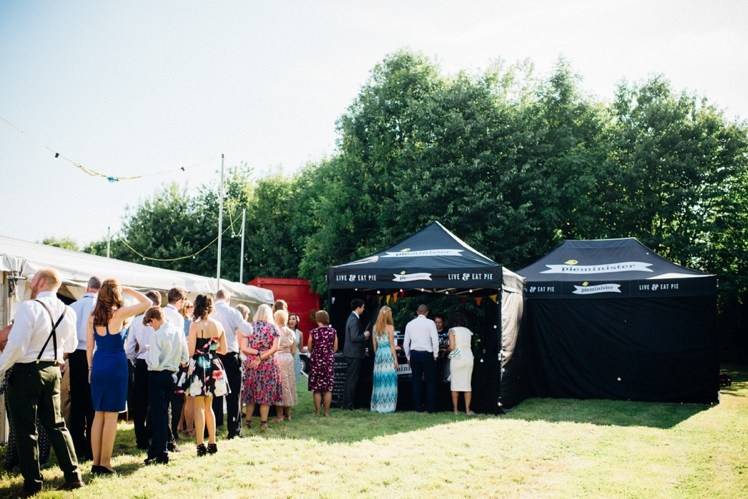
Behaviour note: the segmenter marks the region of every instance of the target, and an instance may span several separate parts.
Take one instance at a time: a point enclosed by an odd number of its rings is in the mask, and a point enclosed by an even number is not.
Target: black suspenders
[[[43,302],[37,299],[36,302],[42,305],[47,312],[49,316],[51,324],[51,331],[37,357],[36,363],[40,362],[42,355],[46,349],[50,339],[52,339],[54,351],[54,361],[57,362],[57,348],[56,329],[64,318],[66,311],[66,306],[63,310],[63,312],[56,322],[54,320],[50,310]]]

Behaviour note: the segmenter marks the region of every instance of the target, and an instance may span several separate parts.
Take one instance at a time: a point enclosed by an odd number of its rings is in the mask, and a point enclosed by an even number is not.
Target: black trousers
[[[135,369],[133,380],[133,404],[132,409],[136,442],[137,447],[141,449],[148,449],[151,436],[148,420],[149,396],[149,374],[146,361],[141,359],[136,360]]]
[[[225,397],[226,405],[226,412],[227,434],[228,438],[239,436],[241,432],[241,407],[240,403],[241,383],[241,360],[238,353],[228,353],[219,357],[224,366],[230,390],[230,393],[224,397],[215,397],[213,401],[213,408],[216,419],[216,425],[219,426],[223,424],[223,403]]]
[[[91,436],[91,431],[94,417],[89,380],[88,362],[85,350],[76,350],[68,356],[70,383],[70,426],[69,431],[73,440],[75,450],[79,460],[88,460],[92,459]]]
[[[346,357],[346,378],[344,390],[343,407],[345,409],[354,409],[355,405],[356,395],[361,368],[361,358]]]
[[[436,370],[436,363],[432,353],[423,351],[411,351],[410,362],[412,373],[412,386],[414,407],[416,411],[423,411],[422,396],[424,380],[426,385],[426,409],[430,412],[435,412],[436,408],[436,385],[437,381]]]
[[[40,424],[46,429],[51,445],[55,452],[58,464],[64,473],[67,482],[80,479],[80,473],[72,440],[61,413],[60,382],[60,369],[54,362],[42,361],[15,365],[8,379],[6,397],[8,397],[11,423],[16,433],[16,444],[21,472],[24,479],[24,491],[30,493],[41,490],[43,480],[40,469],[37,426],[37,417]]]
[[[168,407],[172,397],[175,388],[172,371],[150,371],[148,379],[149,409],[151,434],[152,434],[151,441],[148,451],[148,457],[165,460],[168,459],[167,442],[169,441],[169,416]]]

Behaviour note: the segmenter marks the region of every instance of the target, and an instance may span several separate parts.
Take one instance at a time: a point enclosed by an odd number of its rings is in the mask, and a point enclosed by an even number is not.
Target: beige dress
[[[279,328],[279,348],[274,357],[278,369],[282,387],[282,401],[280,405],[287,407],[295,406],[297,402],[295,363],[294,357],[291,352],[296,340],[294,332],[288,328]]]
[[[464,392],[472,392],[471,381],[474,360],[471,347],[471,337],[473,334],[468,328],[462,327],[455,327],[449,330],[454,334],[456,347],[450,355],[451,391]]]

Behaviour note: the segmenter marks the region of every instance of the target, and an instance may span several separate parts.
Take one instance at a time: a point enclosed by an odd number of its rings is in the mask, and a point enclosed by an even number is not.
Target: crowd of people
[[[161,294],[156,291],[141,292],[120,285],[116,279],[90,278],[84,295],[68,307],[56,295],[62,281],[55,269],[41,269],[31,281],[32,299],[18,305],[13,326],[0,334],[0,368],[11,427],[11,442],[24,482],[24,492],[31,495],[41,490],[40,460],[45,460],[51,445],[65,476],[64,490],[82,487],[79,461],[91,461],[91,474],[106,475],[114,473],[112,458],[119,414],[128,409],[134,423],[136,445],[147,452],[146,465],[169,463],[169,453],[179,451],[180,435],[194,437],[197,457],[218,453],[217,427],[226,424],[228,439],[239,437],[259,417],[259,431],[267,429],[272,407],[278,424],[292,420],[301,368],[300,352],[309,353],[309,390],[313,392],[314,414],[329,417],[333,391],[335,355],[338,350],[338,335],[326,310],[316,311],[314,327],[304,345],[298,314],[290,313],[284,300],[258,306],[252,318],[246,305],[231,306],[229,293],[221,289],[213,296],[200,294],[190,301],[185,290],[174,288],[167,292],[167,306],[161,307]],[[413,398],[417,410],[435,411],[436,358],[448,350],[453,406],[456,413],[459,393],[464,393],[466,411],[470,413],[472,358],[469,330],[459,322],[443,338],[443,318],[428,319],[428,307],[420,305],[417,317],[406,325],[403,346],[397,345],[391,308],[381,306],[371,327],[363,327],[364,301],[353,299],[343,337],[347,376],[342,406],[352,410],[367,345],[375,353],[370,411],[388,413],[396,411],[398,396],[398,352],[403,351],[411,367]],[[70,411],[68,430],[61,408],[61,366],[68,368]],[[421,402],[424,382],[427,401]]]

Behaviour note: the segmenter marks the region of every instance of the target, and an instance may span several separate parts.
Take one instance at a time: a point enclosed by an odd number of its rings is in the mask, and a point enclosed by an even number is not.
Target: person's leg
[[[149,372],[149,401],[151,433],[151,441],[148,452],[148,458],[158,460],[165,460],[167,456],[168,424],[168,407],[169,403],[167,378],[171,378],[170,373],[166,372]]]
[[[458,408],[459,392],[455,391],[451,391],[451,397],[452,401],[453,411],[455,414],[458,413]]]
[[[202,397],[194,397],[193,401],[194,411],[195,435],[197,445],[199,446],[204,443],[205,419],[206,409],[206,400],[210,400],[208,398],[200,396]],[[211,413],[212,411],[212,405],[211,407]]]
[[[60,372],[58,366],[50,366],[40,371],[43,384],[42,390],[39,400],[39,419],[46,431],[51,445],[54,449],[58,464],[63,472],[66,482],[80,481],[80,473],[77,458],[73,442],[62,416],[60,393]]]
[[[259,410],[260,416],[261,427],[266,426],[268,421],[269,410],[270,406],[266,404],[260,404]]]
[[[225,396],[219,397],[212,397],[212,407],[217,427],[223,426],[224,416],[224,409],[223,411]]]
[[[144,360],[137,360],[136,363],[133,382],[133,409],[134,428],[137,447],[141,449],[149,449],[149,433],[147,425],[148,407],[148,376],[147,365]]]
[[[324,392],[323,398],[324,408],[324,413],[325,417],[330,415],[330,410],[332,399],[332,392]]]
[[[315,391],[313,394],[314,406],[315,415],[319,415],[322,402],[322,393],[320,392]]]
[[[185,431],[190,435],[194,435],[194,409],[195,403],[194,397],[186,396],[184,408],[184,417]]]
[[[422,352],[412,351],[410,363],[412,372],[411,378],[412,386],[412,396],[415,411],[422,411],[422,381],[423,371]]]
[[[284,419],[284,406],[280,405],[275,405],[276,411],[276,421],[281,423]]]
[[[76,454],[83,461],[90,453],[90,444],[87,440],[86,435],[86,413],[83,394],[91,389],[88,385],[88,376],[86,354],[85,350],[77,350],[69,354],[68,361],[68,366],[70,389],[70,420],[69,431],[74,444]]]
[[[100,411],[96,411],[94,417],[91,436],[92,446],[92,464],[98,467],[101,463],[101,446],[103,434],[104,417],[104,413]]]
[[[43,483],[39,465],[38,437],[36,428],[38,401],[41,391],[41,378],[37,370],[30,365],[21,366],[17,364],[9,379],[6,393],[9,403],[10,415],[16,436],[16,447],[20,470],[24,480],[24,492],[34,492],[40,490]]]
[[[240,358],[235,354],[229,354],[224,357],[227,359],[228,366],[224,365],[226,372],[227,380],[229,384],[230,392],[226,397],[226,405],[228,438],[240,436],[241,430],[241,410],[240,395],[242,386]]]
[[[207,396],[204,403],[205,423],[207,427],[208,433],[208,444],[215,444],[217,431],[215,417],[213,413],[211,396]]]
[[[171,418],[171,431],[175,441],[179,441],[179,432],[178,432],[180,420],[182,420],[184,401],[184,394],[180,394],[174,393],[174,388],[173,385],[171,391],[170,389],[172,415]]]
[[[251,403],[246,404],[247,411],[246,415],[247,419],[247,423],[251,426],[251,423],[253,418],[255,407],[255,403],[253,402],[249,402]]]
[[[344,409],[354,409],[355,407],[356,393],[360,371],[361,359],[357,358],[347,358],[346,379],[344,397]]]
[[[100,465],[111,470],[112,468],[111,459],[116,436],[118,413],[114,412],[103,412],[104,420],[102,432],[100,461]]]
[[[472,392],[464,392],[464,397],[466,412],[468,414],[472,414],[471,406]]]
[[[437,381],[436,370],[436,363],[433,354],[427,352],[424,357],[424,378],[426,385],[426,399],[428,412],[432,413],[436,411],[436,385]]]

